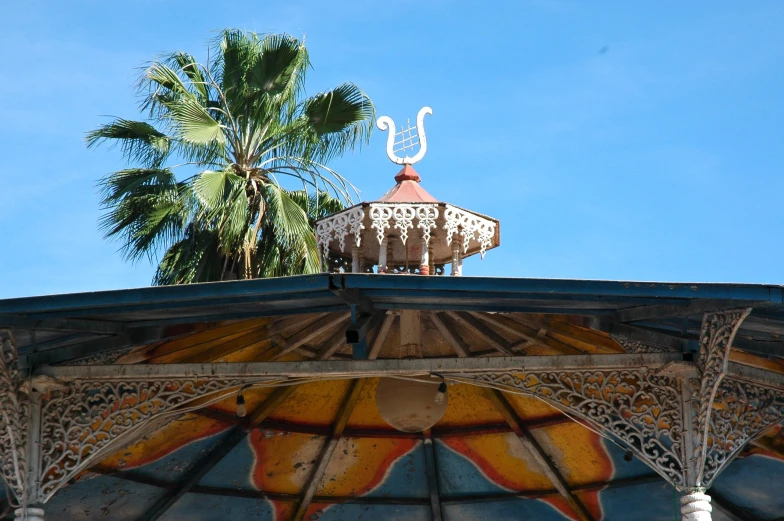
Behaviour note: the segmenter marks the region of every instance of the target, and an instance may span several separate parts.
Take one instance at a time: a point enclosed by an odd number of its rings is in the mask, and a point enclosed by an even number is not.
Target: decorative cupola
[[[500,224],[498,220],[437,200],[421,186],[421,178],[412,165],[422,159],[428,148],[423,124],[424,116],[433,112],[429,106],[419,110],[415,128],[409,124],[396,133],[394,122],[387,115],[377,120],[378,129],[389,132],[387,142],[387,155],[392,162],[403,167],[394,178],[397,184],[378,200],[358,204],[316,222],[316,238],[321,250],[323,270],[364,273],[443,275],[445,264],[452,263],[451,276],[462,276],[462,259],[478,253],[483,257],[487,250],[497,247],[500,243]],[[419,148],[414,156],[397,157],[397,153],[414,149]]]

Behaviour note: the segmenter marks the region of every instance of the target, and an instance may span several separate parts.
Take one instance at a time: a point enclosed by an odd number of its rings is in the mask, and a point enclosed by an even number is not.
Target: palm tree
[[[127,259],[154,258],[164,250],[154,281],[158,285],[308,273],[319,270],[319,255],[311,221],[350,203],[353,186],[325,164],[368,139],[375,113],[372,101],[351,82],[308,98],[303,97],[305,73],[310,64],[304,43],[288,35],[260,35],[225,29],[212,44],[206,64],[199,63],[190,55],[179,51],[153,63],[143,71],[139,86],[142,111],[147,113],[148,121],[135,121],[118,118],[86,134],[88,147],[107,141],[118,145],[130,167],[110,174],[99,181],[105,211],[99,224],[107,237],[121,240],[121,250]],[[280,181],[289,177],[303,188],[286,190]]]

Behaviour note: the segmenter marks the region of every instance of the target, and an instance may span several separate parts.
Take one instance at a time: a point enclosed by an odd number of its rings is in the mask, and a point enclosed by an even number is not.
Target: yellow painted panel
[[[414,439],[362,438],[342,438],[338,443],[317,490],[316,495],[355,496],[365,494],[380,484],[383,480],[389,467],[398,459],[412,450],[420,442]]]
[[[101,462],[101,466],[119,470],[125,470],[137,467],[157,460],[191,442],[219,433],[230,427],[229,425],[219,421],[191,414],[186,414],[181,417],[154,431],[132,445]]]
[[[444,417],[437,423],[437,427],[465,426],[504,423],[504,419],[491,402],[487,399],[484,388],[460,384],[448,386],[448,405]]]
[[[261,490],[278,493],[299,494],[310,476],[324,445],[326,438],[307,434],[286,433],[256,429],[249,436],[250,441],[255,457],[252,473],[253,484]]]
[[[518,417],[524,421],[544,418],[556,416],[561,414],[558,410],[539,399],[529,396],[510,393],[504,393],[504,396],[517,413]]]
[[[533,430],[532,434],[542,447],[545,452],[549,454],[564,477],[570,485],[580,485],[597,482],[608,481],[612,476],[614,470],[611,458],[601,443],[601,437],[583,426],[575,422],[570,422]]]
[[[315,425],[331,425],[337,416],[339,408],[348,391],[350,380],[335,380],[310,383],[299,386],[288,399],[272,412],[269,418],[280,421]]]

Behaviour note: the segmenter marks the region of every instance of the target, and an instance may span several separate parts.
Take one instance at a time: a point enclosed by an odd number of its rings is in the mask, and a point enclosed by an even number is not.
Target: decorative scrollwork
[[[385,230],[390,228],[390,220],[392,217],[392,208],[384,205],[372,205],[370,208],[371,228],[375,229],[378,243],[381,244],[386,234]]]
[[[18,352],[12,334],[4,330],[0,334],[1,351],[0,356],[0,447],[0,470],[6,486],[12,493],[8,498],[14,508],[29,504],[29,490],[27,486],[28,466],[28,446],[30,407],[30,391],[25,378],[18,368]]]
[[[402,204],[396,204],[393,208],[393,217],[395,221],[394,227],[399,231],[401,240],[405,246],[406,245],[409,230],[413,228],[413,221],[416,216],[416,210],[412,205]]]
[[[633,354],[656,353],[660,353],[673,352],[665,348],[650,345],[645,343],[630,339],[624,336],[618,335],[611,335],[611,338],[621,345],[627,353]]]
[[[316,233],[317,243],[322,249],[324,259],[328,258],[329,254],[329,245],[332,239],[332,235],[334,220],[330,219],[319,221],[316,227]]]
[[[356,247],[361,246],[361,231],[366,228],[363,223],[365,214],[364,210],[361,206],[350,210],[347,214],[347,221],[350,232],[354,237]]]
[[[113,364],[123,356],[132,350],[133,346],[128,347],[124,347],[107,351],[103,351],[86,357],[75,360],[70,360],[66,362],[62,363],[62,365],[106,365]]]
[[[39,493],[42,501],[46,501],[60,488],[93,462],[131,441],[148,425],[150,420],[163,418],[167,414],[181,413],[192,401],[248,384],[248,378],[234,378],[220,379],[192,377],[194,378],[138,381],[95,381],[77,380],[70,382],[68,391],[54,391],[49,399],[42,406],[41,471],[42,480]]]
[[[700,338],[700,357],[697,367],[699,375],[699,388],[692,394],[692,402],[698,405],[693,426],[696,437],[694,460],[696,464],[696,486],[703,486],[704,471],[709,449],[708,440],[714,401],[727,369],[730,348],[741,323],[751,313],[751,308],[708,313],[704,315]]]
[[[463,248],[464,254],[468,250],[471,240],[475,241],[479,244],[480,250],[480,254],[483,258],[486,251],[491,245],[496,232],[496,223],[493,221],[450,205],[448,204],[444,213],[445,219],[445,223],[444,228],[446,232],[447,244],[450,245],[455,235],[459,235],[463,240]]]
[[[335,215],[335,218],[333,219],[332,226],[333,235],[338,241],[341,252],[345,251],[345,241],[348,228],[348,217],[346,213],[340,213]]]
[[[672,484],[679,487],[685,485],[681,449],[683,427],[679,404],[680,396],[680,382],[676,379],[657,375],[645,368],[631,370],[532,372],[520,375],[506,373],[473,375],[470,379],[482,384],[505,390],[533,395],[546,401],[558,408],[585,421],[590,425],[624,442],[644,461]]]
[[[746,382],[725,378],[721,383],[715,397],[709,430],[702,486],[708,489],[713,480],[734,457],[738,454],[748,441],[753,439],[769,428],[784,420],[784,390],[766,388]]]
[[[436,221],[439,215],[438,208],[434,206],[420,206],[416,208],[416,214],[418,219],[418,223],[417,227],[422,230],[422,238],[426,244],[429,244],[431,237],[431,229],[436,228]]]

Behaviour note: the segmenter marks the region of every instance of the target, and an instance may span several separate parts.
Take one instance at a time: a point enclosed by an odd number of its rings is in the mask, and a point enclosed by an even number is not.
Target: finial
[[[378,128],[383,131],[389,131],[387,142],[387,154],[390,160],[394,163],[402,165],[410,165],[421,160],[425,154],[427,149],[427,142],[423,123],[425,114],[433,115],[432,109],[426,106],[419,110],[417,117],[416,127],[412,127],[409,121],[408,128],[401,127],[401,131],[396,133],[393,120],[387,116],[378,117],[377,124]],[[396,155],[396,152],[402,152],[413,148],[419,144],[419,151],[412,157],[406,156],[401,158]],[[395,140],[399,135],[400,141]]]

